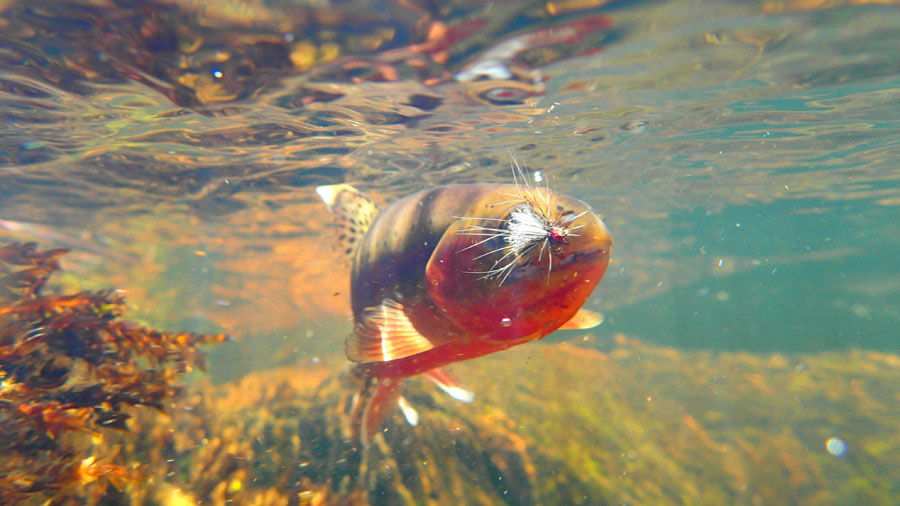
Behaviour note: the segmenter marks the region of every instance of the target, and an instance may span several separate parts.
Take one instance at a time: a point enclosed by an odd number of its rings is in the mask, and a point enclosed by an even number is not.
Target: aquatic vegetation
[[[456,373],[480,393],[474,404],[462,405],[417,378],[406,383],[404,395],[422,412],[419,426],[411,427],[395,412],[368,452],[357,452],[350,440],[349,383],[342,366],[288,367],[253,373],[224,385],[194,384],[168,414],[141,409],[132,420],[134,431],[103,440],[103,453],[119,447],[126,460],[140,462],[147,477],[131,494],[133,503],[143,496],[160,504],[395,504],[529,505],[534,504],[830,504],[892,504],[892,488],[900,477],[895,421],[900,411],[893,400],[900,375],[900,359],[895,355],[863,351],[794,356],[739,353],[682,352],[621,337],[597,344],[606,352],[564,344],[533,344],[453,366]],[[843,445],[843,453],[830,453],[836,437]]]
[[[204,366],[204,356],[198,345],[224,341],[225,335],[204,336],[183,332],[162,332],[119,320],[124,299],[113,291],[80,293],[72,295],[44,295],[43,290],[50,276],[60,268],[59,259],[67,250],[38,250],[35,244],[12,243],[0,248],[0,436],[0,449],[3,455],[0,466],[0,503],[72,502],[97,501],[111,486],[119,492],[139,479],[142,471],[121,457],[116,450],[96,452],[96,447],[115,430],[127,430],[134,407],[140,406],[163,410],[180,388],[176,382],[186,373]]]
[[[14,244],[0,248],[0,493],[4,504],[70,503],[245,504],[489,504],[708,503],[825,504],[838,499],[848,503],[890,504],[897,451],[895,386],[900,379],[900,360],[896,355],[863,351],[798,356],[687,352],[651,346],[620,336],[607,343],[585,333],[585,343],[605,351],[562,344],[533,344],[455,366],[455,372],[480,394],[475,404],[462,405],[421,380],[408,381],[403,395],[422,412],[419,426],[411,427],[395,412],[368,450],[357,449],[351,440],[350,383],[341,366],[291,367],[253,373],[220,387],[202,381],[181,390],[175,381],[184,373],[204,363],[197,344],[221,341],[224,337],[158,332],[118,321],[122,299],[112,292],[51,295],[42,293],[64,250],[38,251],[34,245]]]
[[[426,384],[414,383],[408,391],[415,403],[431,408],[427,428],[413,428],[399,421],[384,432],[382,444],[372,446],[366,454],[360,454],[349,439],[348,379],[333,368],[284,368],[250,374],[243,379],[221,386],[200,384],[178,402],[178,418],[145,411],[135,418],[137,439],[126,446],[129,457],[146,463],[149,475],[140,494],[164,504],[174,504],[173,497],[211,504],[377,504],[381,505],[425,503],[498,504],[505,495],[511,504],[530,504],[534,471],[520,438],[511,431],[508,419],[444,411],[442,395]]]

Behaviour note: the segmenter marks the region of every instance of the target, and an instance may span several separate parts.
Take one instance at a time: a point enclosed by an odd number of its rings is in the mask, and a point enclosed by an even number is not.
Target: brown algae
[[[95,502],[139,482],[144,470],[121,453],[121,447],[104,446],[105,440],[128,428],[136,405],[162,410],[180,389],[176,382],[185,373],[205,365],[198,345],[224,341],[225,335],[203,336],[190,333],[161,332],[119,320],[124,300],[113,291],[67,295],[46,295],[41,292],[49,277],[59,269],[59,259],[67,250],[38,250],[35,244],[12,243],[0,248],[0,454],[0,504],[37,504],[49,500],[51,504]]]

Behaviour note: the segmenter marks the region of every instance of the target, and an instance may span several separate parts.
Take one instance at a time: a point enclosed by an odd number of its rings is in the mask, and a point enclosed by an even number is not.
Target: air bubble
[[[829,453],[834,456],[838,457],[842,457],[846,455],[847,450],[847,446],[846,442],[842,439],[838,437],[830,437],[826,442],[826,448]]]

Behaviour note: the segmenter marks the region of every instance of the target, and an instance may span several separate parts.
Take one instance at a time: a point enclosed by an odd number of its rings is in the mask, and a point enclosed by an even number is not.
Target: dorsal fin
[[[318,186],[316,192],[334,216],[334,222],[336,229],[336,244],[342,255],[352,259],[358,245],[376,217],[379,211],[376,204],[353,187],[346,184]]]

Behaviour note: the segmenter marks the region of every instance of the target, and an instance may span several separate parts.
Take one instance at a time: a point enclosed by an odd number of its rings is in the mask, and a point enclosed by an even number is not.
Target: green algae
[[[778,355],[684,353],[632,343],[607,355],[589,351],[554,347],[532,355],[527,350],[514,350],[510,354],[530,354],[530,367],[540,360],[540,382],[513,384],[503,365],[516,362],[516,356],[490,366],[492,379],[496,384],[482,394],[481,401],[491,403],[498,392],[546,389],[556,393],[559,407],[583,403],[563,417],[547,417],[546,410],[518,402],[505,406],[510,417],[517,420],[523,437],[533,444],[541,502],[561,504],[573,480],[592,493],[582,503],[699,504],[723,503],[816,504],[864,500],[870,504],[889,504],[893,498],[885,492],[873,500],[869,492],[890,487],[897,477],[882,455],[867,452],[869,442],[890,447],[899,441],[891,425],[897,414],[894,401],[898,371],[895,356],[855,351],[808,356],[791,359]],[[834,457],[826,451],[825,442],[829,437],[841,437],[851,447],[846,458]],[[557,474],[569,474],[561,486],[555,479],[542,480],[541,468],[549,461]],[[483,370],[465,363],[459,375],[469,378]],[[596,464],[582,465],[587,448]],[[847,478],[859,480],[866,486],[850,486]],[[578,392],[576,401],[569,392]]]

